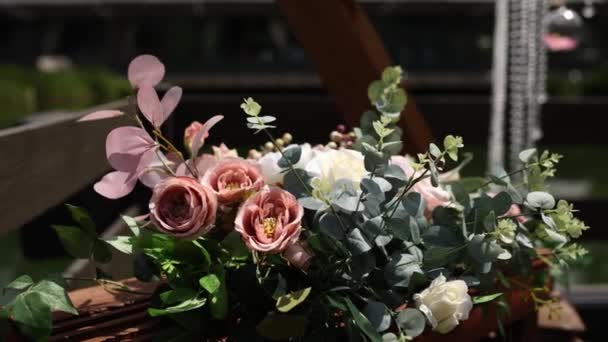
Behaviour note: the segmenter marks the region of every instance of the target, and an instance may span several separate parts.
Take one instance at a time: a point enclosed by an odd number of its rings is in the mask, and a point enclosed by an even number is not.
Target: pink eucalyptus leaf
[[[141,88],[145,86],[152,87],[156,86],[163,79],[165,72],[165,67],[157,57],[150,55],[140,55],[131,61],[128,68],[128,78],[133,88]]]
[[[117,110],[103,110],[95,112],[85,115],[76,121],[81,122],[97,120],[115,117],[120,116],[125,114],[121,111]]]
[[[143,87],[138,90],[137,97],[137,103],[140,110],[147,119],[154,127],[158,128],[162,124],[164,115],[162,106],[157,93],[155,89],[151,87]]]
[[[112,155],[117,154],[124,154],[136,156],[139,156],[156,146],[156,144],[148,134],[146,131],[140,128],[131,126],[117,127],[109,133],[106,142],[106,155],[109,161]],[[117,169],[124,169],[122,166]]]
[[[167,178],[173,176],[169,172],[162,167],[155,166],[144,169],[139,176],[139,180],[146,186],[150,188],[154,188],[154,186],[162,181]]]
[[[114,153],[106,157],[109,163],[115,170],[120,171],[133,173],[135,169],[136,170],[138,165],[140,161],[140,154]]]
[[[175,109],[181,98],[182,94],[182,88],[176,86],[171,88],[166,92],[161,101],[163,111],[163,115],[161,121],[159,125],[163,123],[171,114]]]
[[[223,119],[223,115],[217,115],[212,117],[203,124],[203,126],[197,133],[192,140],[191,143],[190,149],[192,156],[196,156],[201,147],[204,145],[204,140],[208,137],[210,129],[216,124]]]
[[[117,199],[125,196],[129,194],[134,188],[138,179],[136,178],[129,180],[131,178],[131,173],[119,171],[116,171],[106,174],[99,182],[95,183],[94,188],[97,193],[107,198],[112,199]]]
[[[138,164],[135,171],[135,174],[138,175],[145,169],[149,167],[154,161],[158,159],[155,148],[149,150],[142,154]]]

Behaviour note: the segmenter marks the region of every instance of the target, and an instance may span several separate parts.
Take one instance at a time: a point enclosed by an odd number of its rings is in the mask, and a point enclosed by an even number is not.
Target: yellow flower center
[[[277,224],[277,219],[273,217],[269,217],[271,218],[266,218],[263,220],[263,224],[264,232],[265,233],[267,238],[272,239],[274,236]]]
[[[240,189],[241,187],[239,183],[233,182],[235,183],[230,183],[226,184],[226,185],[225,189],[229,190],[233,190]]]

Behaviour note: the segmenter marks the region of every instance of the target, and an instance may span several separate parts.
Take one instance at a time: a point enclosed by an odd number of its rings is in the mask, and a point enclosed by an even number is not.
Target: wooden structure
[[[49,208],[59,205],[68,197],[89,184],[106,171],[109,167],[105,158],[105,137],[111,129],[127,122],[125,118],[120,118],[84,123],[76,123],[77,118],[87,113],[104,107],[117,108],[125,105],[120,101],[83,112],[76,113],[54,112],[34,115],[30,121],[20,126],[0,131],[0,153],[4,167],[0,168],[0,194],[3,198],[0,202],[0,236],[9,231],[20,227]]]
[[[308,55],[315,65],[324,85],[335,100],[347,123],[352,126],[357,125],[361,114],[371,107],[366,95],[368,85],[374,80],[378,79],[384,68],[393,64],[377,33],[371,24],[361,4],[353,0],[309,0],[305,1],[277,0],[278,4]],[[421,114],[417,110],[414,102],[410,97],[400,122],[404,131],[404,146],[409,153],[426,151],[433,139],[429,128]]]

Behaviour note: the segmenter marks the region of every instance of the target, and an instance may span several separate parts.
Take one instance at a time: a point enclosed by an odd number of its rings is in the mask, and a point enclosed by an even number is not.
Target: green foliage
[[[285,313],[290,311],[300,304],[304,302],[311,292],[311,287],[305,288],[279,297],[276,302],[276,307],[279,312]]]

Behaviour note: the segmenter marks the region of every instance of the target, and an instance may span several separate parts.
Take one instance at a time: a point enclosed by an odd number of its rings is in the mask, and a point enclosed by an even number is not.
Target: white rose
[[[332,186],[338,179],[346,179],[352,181],[354,186],[358,188],[359,184],[366,173],[364,165],[364,156],[359,152],[354,150],[344,149],[335,150],[331,149],[324,151],[318,151],[315,156],[308,164],[305,169],[308,172],[313,174],[320,179],[322,183]]]
[[[281,169],[277,164],[281,157],[281,152],[272,152],[266,154],[258,160],[258,162],[261,168],[265,183],[269,185],[277,185],[282,183],[284,174],[281,173]],[[310,144],[306,143],[301,145],[301,156],[299,161],[294,166],[295,168],[304,169],[306,166],[314,156],[314,152]],[[294,144],[286,147],[285,149],[289,149],[298,146]]]
[[[459,321],[468,319],[470,311],[473,305],[471,298],[468,294],[468,288],[465,282],[461,280],[455,280],[446,282],[446,278],[441,274],[439,277],[435,278],[429,287],[420,293],[414,295],[414,299],[416,307],[425,314],[433,329],[443,334],[447,333],[455,328],[459,323]]]

